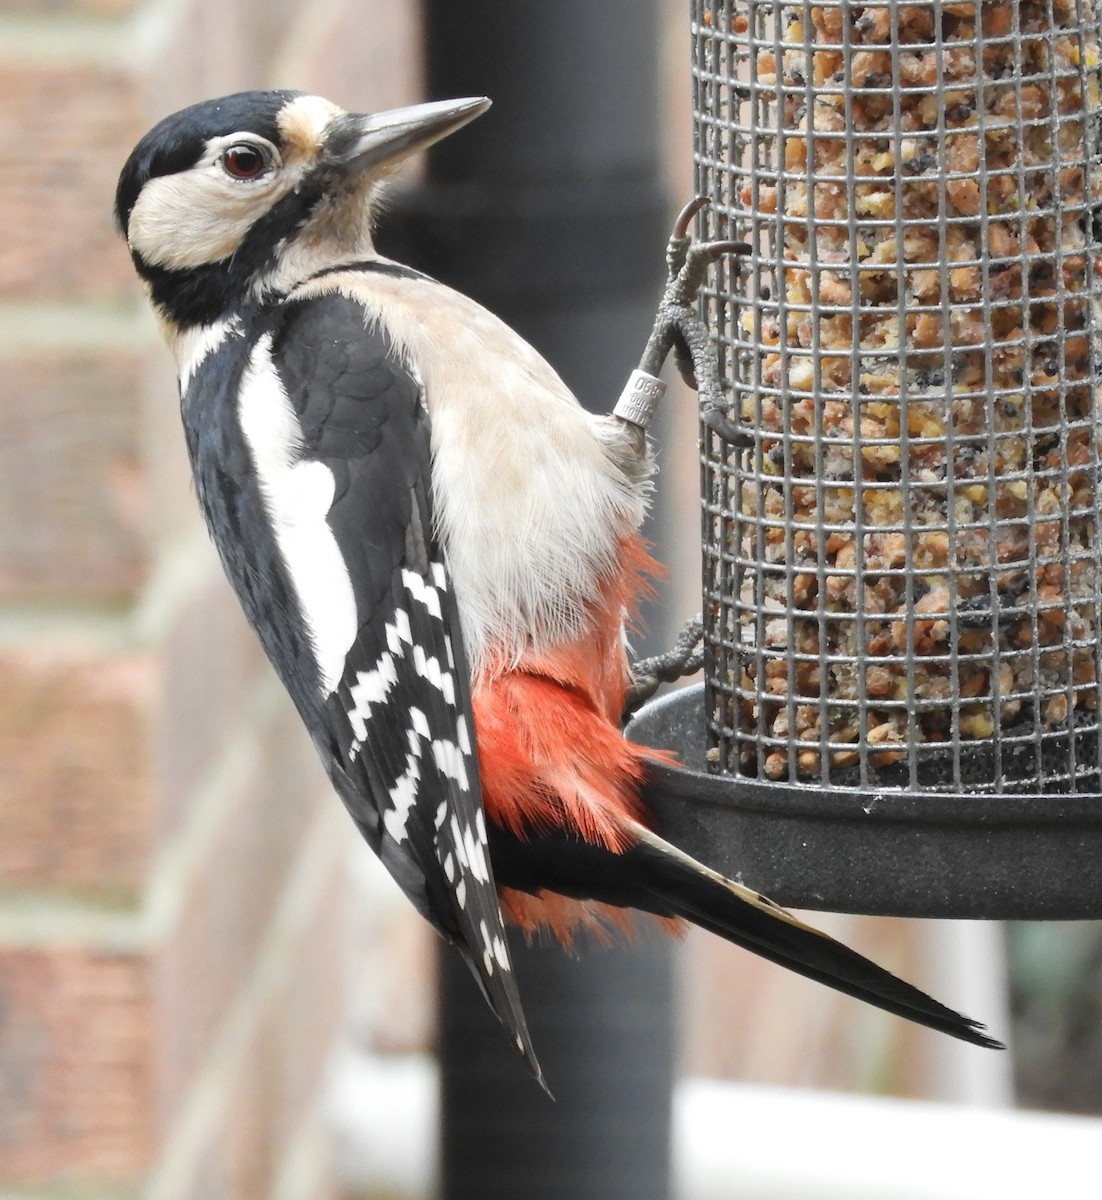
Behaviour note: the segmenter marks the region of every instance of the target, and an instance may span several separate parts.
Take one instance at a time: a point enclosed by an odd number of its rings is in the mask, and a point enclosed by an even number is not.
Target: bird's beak
[[[346,114],[337,118],[326,139],[328,156],[342,166],[356,172],[394,165],[412,153],[424,149],[457,130],[487,110],[492,102],[487,98],[479,97],[426,103],[372,114]]]

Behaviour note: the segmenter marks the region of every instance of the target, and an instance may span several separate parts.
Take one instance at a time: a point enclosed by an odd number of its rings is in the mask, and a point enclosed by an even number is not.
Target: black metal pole
[[[426,0],[427,78],[432,98],[487,94],[496,102],[488,114],[432,152],[425,186],[401,202],[381,240],[383,249],[467,292],[498,313],[545,354],[583,401],[608,412],[647,338],[661,282],[668,209],[660,159],[659,25],[657,0]],[[583,948],[576,959],[554,946],[529,947],[513,939],[517,972],[532,1033],[556,1102],[552,1103],[529,1078],[455,955],[441,956],[441,1049],[443,1076],[442,1200],[665,1200],[669,1195],[669,1126],[673,1068],[671,1023],[672,955],[668,942],[653,936],[627,947]]]
[[[524,1073],[456,956],[446,954],[441,960],[441,1049],[443,1070],[441,1196],[447,1200],[665,1200],[669,1195],[669,1113],[671,1082],[670,977],[668,952],[646,944],[590,952],[574,961],[554,945],[529,947],[513,938],[514,961],[533,1037],[556,1101],[549,1100]]]

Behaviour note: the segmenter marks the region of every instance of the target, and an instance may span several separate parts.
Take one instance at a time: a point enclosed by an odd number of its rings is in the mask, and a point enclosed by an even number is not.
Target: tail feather
[[[619,851],[591,843],[560,829],[519,838],[511,831],[489,824],[490,849],[498,887],[530,894],[534,912],[550,894],[645,912],[664,918],[681,918],[791,970],[896,1015],[981,1047],[1002,1048],[1001,1043],[989,1036],[982,1025],[944,1005],[834,939],[808,925],[768,899],[706,867],[631,818],[622,817],[627,848]],[[546,908],[546,920],[554,925],[554,904]]]
[[[989,1036],[982,1025],[944,1005],[843,944],[803,922],[767,898],[718,874],[671,845],[637,822],[630,822],[638,853],[649,862],[648,885],[653,905],[640,901],[641,908],[682,917],[731,942],[812,979],[899,1016],[976,1045],[991,1048],[1003,1048],[1002,1043]]]
[[[452,943],[456,947],[471,973],[484,999],[509,1036],[532,1076],[547,1095],[554,1099],[534,1049],[517,988],[511,972],[488,973],[465,944],[457,941]]]

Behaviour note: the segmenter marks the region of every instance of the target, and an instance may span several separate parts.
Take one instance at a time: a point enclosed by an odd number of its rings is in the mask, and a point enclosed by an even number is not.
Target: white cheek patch
[[[311,640],[323,695],[331,694],[342,678],[346,656],[357,635],[357,614],[353,585],[336,539],[326,521],[336,488],[333,474],[322,462],[300,459],[302,430],[271,357],[271,335],[259,339],[243,378],[238,400],[238,418],[257,473],[261,496]]]
[[[254,224],[299,183],[306,165],[295,167],[277,166],[263,178],[250,181],[230,179],[216,162],[219,151],[234,142],[232,136],[210,144],[202,162],[191,169],[150,179],[143,187],[128,219],[127,236],[129,247],[151,265],[169,269],[187,269],[218,262],[234,254]]]

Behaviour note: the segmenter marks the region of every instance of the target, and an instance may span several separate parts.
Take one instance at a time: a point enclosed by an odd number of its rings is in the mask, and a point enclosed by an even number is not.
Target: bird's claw
[[[739,446],[750,446],[753,439],[738,430],[728,418],[714,348],[696,304],[708,267],[723,256],[749,254],[752,248],[746,243],[730,240],[694,243],[689,232],[692,219],[711,201],[699,195],[684,206],[674,222],[666,252],[668,275],[666,287],[658,308],[652,333],[640,363],[640,370],[650,375],[657,375],[669,353],[673,352],[678,370],[687,384],[700,393],[703,418],[708,427],[727,442]]]
[[[667,259],[668,280],[663,302],[687,306],[695,305],[707,268],[714,262],[727,255],[742,255],[750,253],[752,248],[748,243],[730,240],[694,243],[689,230],[690,224],[695,215],[710,204],[708,197],[698,196],[682,208],[675,221],[667,247]]]
[[[671,234],[671,240],[677,238],[684,238],[688,236],[692,220],[700,211],[709,206],[711,202],[709,197],[702,195],[697,195],[684,205],[676,219]]]
[[[701,669],[703,665],[703,617],[699,615],[690,620],[678,636],[672,649],[663,654],[636,661],[632,666],[632,681],[626,692],[623,716],[624,721],[656,693],[661,684],[674,682]]]
[[[709,198],[704,196],[696,196],[680,210],[673,226],[668,243],[666,257],[669,280],[675,279],[685,264],[692,241],[689,229],[695,215],[710,204]]]

